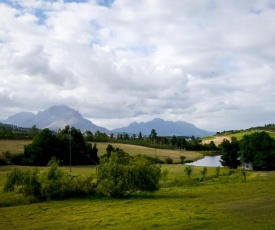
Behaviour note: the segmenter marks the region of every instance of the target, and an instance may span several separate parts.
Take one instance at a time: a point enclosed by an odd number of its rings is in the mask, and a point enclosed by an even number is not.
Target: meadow
[[[216,168],[208,166],[206,179],[202,181],[202,167],[192,167],[193,171],[189,179],[184,172],[186,165],[176,164],[162,164],[160,169],[169,171],[167,177],[160,180],[160,190],[154,193],[136,193],[128,198],[118,199],[105,196],[100,196],[35,203],[18,192],[4,193],[3,188],[7,174],[15,167],[28,168],[28,166],[0,166],[0,229],[6,230],[13,229],[262,229],[275,229],[275,221],[274,217],[275,209],[275,172],[252,171],[246,172],[246,183],[240,169],[231,171],[227,168],[220,167],[219,178],[216,174]],[[162,150],[122,144],[111,144],[115,147],[121,148],[133,155],[140,154],[146,154],[153,157],[158,156],[167,157],[173,154],[175,161],[182,155],[189,154],[189,159],[201,158],[201,154],[197,152]],[[96,179],[96,166],[73,166],[71,174],[75,176],[82,175],[91,175]],[[19,143],[2,141],[0,144],[1,148],[16,153],[22,151],[26,141],[14,141]],[[104,154],[108,143],[97,143],[99,155]],[[69,167],[60,167],[66,172],[70,172]],[[46,170],[48,167],[37,167],[41,170]]]
[[[45,202],[28,204],[21,194],[13,193],[2,193],[6,173],[10,171],[13,166],[0,166],[0,173],[0,229],[130,229],[246,229],[275,229],[274,215],[275,211],[275,172],[247,172],[247,181],[244,183],[242,173],[237,170],[229,176],[227,168],[221,168],[219,177],[200,182],[194,179],[200,176],[201,167],[193,167],[194,171],[189,180],[184,174],[184,165],[162,165],[161,168],[169,171],[167,181],[160,180],[161,189],[153,194],[144,194],[136,193],[131,198],[119,199],[107,197],[94,197]],[[72,167],[72,174],[77,175],[92,174],[96,177],[95,166]],[[215,168],[208,168],[208,176],[215,174]],[[182,182],[178,185],[172,185],[177,180]],[[64,171],[69,171],[69,167],[63,167]]]
[[[226,139],[230,140],[232,136],[233,137],[236,137],[238,141],[242,139],[244,135],[250,135],[256,132],[262,132],[259,130],[253,130],[251,131],[241,131],[237,133],[230,134],[224,135],[220,135],[210,136],[202,138],[202,143],[206,143],[207,144],[211,141],[212,141],[217,145],[218,145],[224,140],[222,139]],[[275,138],[275,132],[268,131],[264,131],[267,132],[274,140]]]
[[[32,143],[32,140],[6,140],[0,139],[0,154],[7,151],[11,152],[13,154],[22,153],[24,150],[24,145],[26,145]]]

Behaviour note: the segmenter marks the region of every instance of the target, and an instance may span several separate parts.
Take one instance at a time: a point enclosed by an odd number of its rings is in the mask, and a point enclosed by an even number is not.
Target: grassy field
[[[124,144],[112,143],[110,143],[113,147],[117,148],[117,147],[122,149],[126,152],[130,154],[130,155],[145,154],[152,157],[156,157],[164,161],[166,157],[168,157],[172,158],[174,163],[179,162],[180,162],[180,156],[185,156],[187,161],[188,160],[196,160],[201,158],[204,156],[200,153],[195,151],[172,150],[160,149],[149,148],[140,146]],[[29,140],[0,140],[0,154],[6,151],[10,151],[12,153],[16,154],[24,151],[24,145],[30,144],[33,141]],[[98,156],[102,155],[106,153],[106,148],[109,143],[100,143],[96,143],[98,150]]]
[[[262,132],[258,130],[254,130],[256,131],[247,131],[234,134],[230,134],[229,137],[232,137],[233,136],[237,138],[237,140],[241,140],[242,139],[244,135],[248,135],[252,134],[256,132]],[[268,132],[266,131],[271,137],[275,139],[275,133],[273,132]]]
[[[120,148],[131,155],[145,154],[151,157],[156,157],[164,161],[166,157],[168,157],[172,158],[174,163],[179,162],[180,162],[180,156],[185,156],[187,161],[188,160],[197,160],[203,157],[201,153],[194,151],[177,150],[157,149],[145,147],[141,146],[124,144],[114,143],[96,143],[97,147],[99,151],[98,152],[99,155],[104,155],[102,154],[106,153],[106,148],[108,144],[110,144],[115,148]]]
[[[30,144],[33,141],[29,140],[0,140],[0,154],[2,154],[4,152],[9,151],[14,154],[20,153],[24,151],[24,145]]]
[[[106,197],[94,197],[35,203],[31,203],[19,193],[3,193],[3,188],[7,174],[13,167],[28,168],[27,166],[0,166],[0,229],[6,230],[13,229],[133,229],[242,229],[275,229],[275,221],[274,217],[275,209],[275,171],[267,172],[246,172],[247,182],[243,182],[243,176],[240,170],[236,170],[230,176],[228,168],[220,168],[220,177],[209,178],[216,173],[216,168],[207,167],[207,180],[199,182],[196,178],[201,178],[202,167],[193,167],[193,172],[190,180],[184,173],[185,165],[175,164],[163,164],[161,170],[168,169],[168,178],[160,181],[160,190],[153,194],[144,194],[136,193],[131,198],[117,199]],[[111,144],[115,147],[119,147],[132,154],[145,154],[155,157],[163,157],[172,156],[175,161],[182,155],[190,154],[190,160],[201,157],[200,153],[184,151],[158,150],[143,147],[120,144]],[[1,152],[8,150],[15,153],[22,151],[26,141],[9,141],[0,141]],[[91,175],[96,179],[96,166],[73,166],[71,174],[76,175]],[[108,143],[97,143],[100,155],[104,154]],[[69,167],[62,167],[63,170],[69,173]],[[43,171],[47,167],[39,167]]]
[[[233,137],[236,137],[238,141],[242,139],[244,135],[250,135],[256,132],[262,132],[258,130],[254,130],[256,131],[245,131],[237,133],[225,135],[223,136],[211,136],[203,138],[202,139],[202,143],[210,143],[208,142],[212,141],[217,145],[218,145],[223,141],[221,140],[226,139],[230,140],[232,136]],[[274,140],[275,138],[275,133],[273,132],[267,132]]]
[[[247,172],[247,182],[243,183],[243,178],[239,170],[229,176],[222,176],[204,182],[188,183],[200,175],[201,167],[194,167],[194,172],[190,180],[183,173],[184,165],[163,165],[162,169],[168,169],[168,183],[155,194],[135,194],[132,198],[122,199],[115,199],[108,197],[93,197],[82,199],[75,199],[29,204],[22,204],[22,194],[5,194],[0,191],[0,206],[9,206],[8,201],[14,205],[7,207],[0,207],[0,229],[122,229],[262,229],[275,229],[275,221],[274,217],[275,209],[275,172]],[[95,174],[95,166],[72,167],[73,174]],[[0,185],[2,189],[6,174],[12,166],[1,166],[0,171]],[[171,182],[178,178],[184,182],[182,186],[169,186],[169,181]],[[208,176],[215,174],[215,168],[208,168]],[[227,174],[228,169],[221,168],[221,174]]]

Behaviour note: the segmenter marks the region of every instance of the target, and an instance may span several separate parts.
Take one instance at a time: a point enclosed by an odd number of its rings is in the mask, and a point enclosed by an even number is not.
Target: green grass
[[[223,176],[202,182],[197,182],[191,186],[163,187],[155,194],[135,194],[132,198],[122,199],[115,199],[108,197],[93,197],[82,199],[75,199],[28,204],[18,205],[22,199],[21,194],[7,194],[0,192],[0,204],[6,201],[15,202],[14,206],[0,207],[0,229],[123,229],[275,229],[275,221],[274,217],[275,209],[275,172],[247,172],[247,182],[244,183],[240,170],[230,176]],[[188,181],[183,171],[185,166],[181,165],[164,165],[161,167],[169,170],[168,181],[172,181],[176,178]],[[95,173],[95,167],[85,166],[72,168],[73,174],[84,174]],[[0,186],[3,186],[6,173],[10,170],[12,166],[0,166]],[[202,167],[193,167],[194,171],[191,178],[199,177]],[[208,168],[208,176],[215,174],[215,168]],[[221,168],[221,174],[227,173],[229,169]],[[68,170],[67,166],[64,170]]]

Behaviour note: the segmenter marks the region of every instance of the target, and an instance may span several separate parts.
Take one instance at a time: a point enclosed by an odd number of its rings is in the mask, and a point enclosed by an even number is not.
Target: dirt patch
[[[224,136],[215,136],[214,139],[206,140],[201,143],[205,144],[209,144],[212,140],[214,142],[216,146],[220,145],[223,140],[226,139],[230,141],[230,137]]]

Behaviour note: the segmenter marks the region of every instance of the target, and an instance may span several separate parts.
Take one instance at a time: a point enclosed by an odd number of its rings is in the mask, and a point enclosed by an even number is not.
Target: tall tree
[[[237,168],[239,165],[240,164],[238,150],[239,152],[239,144],[236,138],[237,137],[232,137],[231,139],[231,143],[229,140],[225,139],[224,139],[220,145],[221,151],[222,149],[221,164],[224,166],[226,166],[233,169]]]
[[[152,129],[150,134],[149,137],[151,140],[152,141],[156,140],[157,138],[157,134],[155,129]]]

